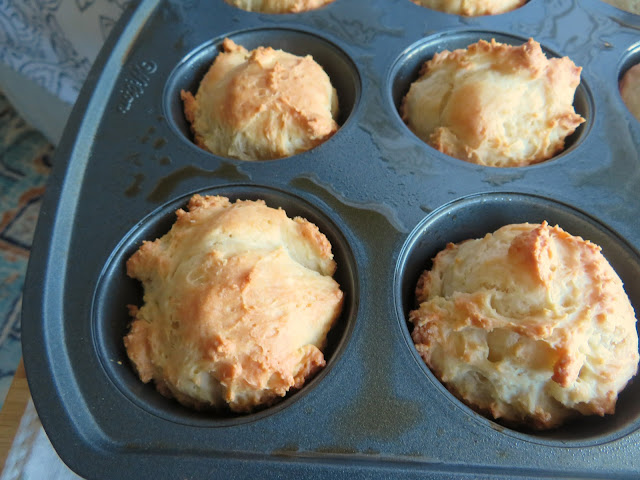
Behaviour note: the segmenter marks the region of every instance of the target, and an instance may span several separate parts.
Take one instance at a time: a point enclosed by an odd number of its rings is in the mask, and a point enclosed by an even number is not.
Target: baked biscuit
[[[627,70],[619,84],[620,93],[623,100],[630,112],[640,121],[640,64],[636,64],[636,65]]]
[[[526,0],[410,0],[414,3],[432,9],[448,13],[466,16],[479,16],[500,14],[505,13],[520,7],[526,3]]]
[[[575,91],[580,81],[581,70],[568,57],[546,59],[539,43],[531,39],[523,45],[515,46],[499,43],[492,38],[491,42],[481,40],[467,48],[437,53],[423,65],[418,79],[411,86],[401,105],[401,115],[412,131],[424,141],[444,153],[462,160],[487,166],[506,167],[523,166],[547,160],[564,148],[564,140],[585,120],[575,112],[572,104]]]
[[[143,383],[153,381],[159,392],[195,409],[217,409],[229,407],[232,411],[245,412],[272,402],[300,386],[326,364],[323,353],[327,335],[339,316],[343,300],[343,293],[332,276],[336,268],[329,241],[313,223],[301,218],[290,219],[282,209],[269,208],[262,200],[230,202],[226,197],[194,195],[188,205],[188,211],[178,209],[176,222],[168,233],[155,241],[146,241],[127,261],[127,275],[141,281],[144,288],[144,304],[140,307],[130,306],[132,321],[129,333],[123,338],[127,353]]]
[[[596,245],[567,233],[557,226],[549,227],[546,222],[540,224],[510,224],[482,238],[449,245],[435,257],[432,270],[422,273],[415,290],[419,308],[410,312],[409,319],[413,326],[412,337],[418,351],[433,372],[453,394],[473,408],[511,425],[546,429],[556,427],[574,415],[603,415],[613,413],[618,394],[636,372],[639,357],[635,314],[619,278]]]
[[[317,9],[331,3],[336,0],[225,0],[227,3],[247,11],[267,13],[297,13]]]
[[[637,0],[602,0],[613,6],[622,10],[628,11],[628,12],[640,15],[640,2]]]
[[[260,47],[250,52],[226,38],[223,43],[224,52],[218,55],[202,81],[195,96],[183,90],[180,95],[184,103],[184,112],[193,132],[195,144],[215,154],[246,160],[262,160],[286,157],[309,150],[330,138],[337,129],[338,102],[337,93],[328,76],[311,56],[301,57],[268,47]]]

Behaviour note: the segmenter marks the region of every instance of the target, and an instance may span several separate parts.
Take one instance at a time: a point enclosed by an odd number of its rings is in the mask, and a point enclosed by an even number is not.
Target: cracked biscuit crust
[[[278,14],[279,13],[298,13],[317,9],[333,2],[335,0],[225,0],[227,3],[247,11]]]
[[[433,0],[411,0],[415,4],[447,13],[468,16],[479,16],[500,14],[505,13],[518,8],[525,4],[527,0]]]
[[[549,159],[564,148],[564,141],[584,120],[573,108],[573,97],[580,80],[581,70],[568,57],[547,59],[538,43],[531,39],[520,47],[499,43],[492,39],[491,43],[481,40],[465,49],[439,52],[423,65],[419,78],[411,86],[401,105],[401,115],[411,130],[424,141],[444,153],[462,160],[487,166],[514,167],[537,163]]]
[[[224,52],[218,54],[210,69],[204,77],[195,96],[186,90],[181,92],[185,115],[190,125],[197,145],[215,154],[245,160],[264,160],[286,157],[309,150],[330,138],[337,130],[338,100],[336,91],[324,70],[309,56],[301,57],[268,47],[260,47],[250,52],[226,38],[223,43]]]
[[[619,85],[620,93],[622,98],[630,112],[634,115],[634,117],[640,121],[640,64],[637,64],[629,69],[624,75]]]
[[[600,416],[614,412],[618,394],[636,373],[639,356],[635,314],[619,278],[596,245],[567,233],[557,226],[544,224],[509,224],[482,238],[449,245],[435,257],[432,270],[423,272],[416,287],[418,308],[410,313],[409,320],[414,326],[412,338],[423,360],[450,391],[471,407],[510,425],[546,429],[559,426],[567,419],[578,414]]]
[[[233,204],[225,197],[196,195],[190,200],[187,211],[178,209],[176,222],[168,233],[155,241],[146,241],[127,263],[127,274],[143,283],[144,303],[141,307],[131,306],[132,324],[124,342],[129,357],[143,382],[153,381],[160,392],[196,409],[224,408],[227,404],[232,411],[245,412],[270,403],[303,385],[307,379],[325,365],[323,351],[327,335],[339,316],[344,295],[332,276],[336,268],[329,241],[315,225],[302,218],[289,219],[283,210],[268,207],[263,201],[237,201]]]

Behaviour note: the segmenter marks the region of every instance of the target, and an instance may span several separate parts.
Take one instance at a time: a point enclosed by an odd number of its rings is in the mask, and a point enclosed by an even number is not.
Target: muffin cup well
[[[490,41],[494,39],[498,42],[516,46],[526,43],[528,38],[520,37],[506,33],[476,30],[466,30],[464,31],[450,31],[437,34],[423,39],[409,47],[396,59],[389,73],[389,89],[387,94],[391,109],[395,112],[395,121],[401,123],[410,134],[414,135],[401,118],[400,111],[401,104],[411,85],[418,77],[423,64],[429,60],[437,53],[447,50],[463,49],[481,40]],[[581,81],[576,89],[573,104],[575,112],[583,117],[586,121],[578,127],[575,132],[565,139],[565,146],[563,150],[551,158],[541,163],[546,163],[563,156],[572,151],[584,139],[592,124],[593,100],[590,91],[582,77]],[[548,58],[559,57],[563,56],[541,45],[543,51]],[[437,150],[425,143],[430,149]]]
[[[603,417],[587,416],[568,423],[554,430],[540,432],[507,428],[474,412],[450,394],[425,364],[415,348],[410,334],[411,326],[408,322],[409,312],[417,307],[414,292],[418,278],[423,271],[431,268],[432,260],[449,242],[457,243],[467,239],[481,238],[505,225],[516,223],[541,223],[544,219],[552,226],[556,224],[572,235],[579,236],[600,246],[603,254],[621,278],[628,296],[636,312],[640,311],[640,285],[634,280],[640,277],[640,255],[614,232],[587,215],[569,206],[538,196],[516,193],[485,193],[462,198],[446,205],[435,211],[419,223],[407,239],[399,255],[394,278],[394,293],[396,300],[396,311],[406,342],[426,376],[437,388],[462,410],[487,426],[524,440],[551,445],[566,446],[596,445],[619,438],[640,427],[640,380],[633,378],[619,396],[615,414]]]
[[[190,126],[185,117],[183,103],[180,96],[181,90],[189,91],[195,95],[202,79],[221,50],[224,39],[228,38],[249,50],[255,49],[261,46],[274,48],[299,56],[311,55],[316,62],[325,70],[337,92],[340,112],[336,121],[341,128],[351,115],[359,100],[361,88],[360,76],[355,65],[343,50],[334,44],[311,33],[291,29],[265,28],[231,33],[201,45],[186,56],[175,68],[169,76],[163,92],[163,108],[165,116],[173,129],[189,143],[193,143],[193,137]]]
[[[164,205],[139,222],[113,251],[104,268],[95,290],[92,308],[92,327],[94,344],[101,362],[109,377],[122,394],[141,408],[159,417],[181,424],[200,426],[227,426],[253,421],[282,410],[311,391],[331,370],[346,347],[355,323],[358,293],[358,280],[355,261],[350,245],[336,223],[325,213],[302,198],[276,189],[256,186],[233,185],[213,188],[189,194]],[[229,411],[215,412],[197,412],[181,405],[177,401],[164,397],[157,392],[152,382],[144,384],[135,372],[124,347],[123,338],[127,334],[131,319],[126,308],[129,304],[141,306],[143,302],[143,291],[140,282],[126,275],[126,261],[140,246],[143,240],[153,240],[166,234],[176,220],[175,211],[185,206],[191,196],[196,193],[203,195],[222,195],[234,200],[265,200],[268,206],[275,208],[282,207],[290,218],[300,216],[315,224],[331,243],[337,269],[334,278],[339,284],[344,294],[344,301],[341,316],[329,333],[324,351],[326,366],[305,384],[300,390],[291,392],[273,405],[249,414],[240,414]]]
[[[618,84],[614,86],[618,92],[618,98],[624,103],[621,97],[619,87],[619,83],[622,79],[626,72],[632,67],[640,63],[640,43],[634,45],[630,47],[622,58],[619,64],[618,69],[618,78],[617,76]],[[630,117],[635,118],[630,111],[629,113]]]

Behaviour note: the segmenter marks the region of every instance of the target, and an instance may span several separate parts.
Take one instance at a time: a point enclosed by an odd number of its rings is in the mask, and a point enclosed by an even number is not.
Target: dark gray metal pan
[[[431,11],[404,0],[338,0],[323,9],[302,14],[266,15],[240,11],[219,0],[179,2],[147,0],[127,13],[97,60],[59,146],[35,238],[24,295],[23,348],[30,388],[42,423],[58,454],[73,470],[88,478],[504,478],[637,478],[640,471],[640,382],[634,380],[621,395],[616,414],[605,418],[587,418],[546,434],[509,429],[474,413],[448,393],[423,364],[412,345],[406,320],[417,275],[446,243],[483,235],[506,223],[547,220],[601,245],[604,253],[620,275],[636,310],[640,309],[640,196],[640,125],[625,108],[617,89],[618,78],[640,58],[640,16],[625,13],[597,0],[532,0],[515,12],[491,17],[465,18]],[[142,241],[163,234],[173,221],[173,214],[194,192],[223,194],[235,198],[265,198],[268,204],[312,219],[331,240],[339,267],[336,275],[346,294],[345,310],[329,342],[327,368],[306,386],[269,409],[245,416],[192,413],[136,379],[121,344],[128,322],[126,303],[141,303],[140,287],[126,276],[123,263]],[[587,119],[556,158],[531,167],[498,169],[469,164],[439,153],[415,137],[401,121],[397,106],[421,64],[436,52],[491,38],[517,44],[534,37],[549,55],[568,56],[584,69],[574,108]],[[300,54],[309,53],[328,71],[341,99],[340,131],[326,143],[306,153],[281,160],[253,163],[218,157],[193,146],[178,98],[180,88],[194,90],[226,35],[249,48],[266,44]]]

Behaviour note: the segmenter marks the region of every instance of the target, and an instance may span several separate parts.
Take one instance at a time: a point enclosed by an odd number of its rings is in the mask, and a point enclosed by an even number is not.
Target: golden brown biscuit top
[[[442,152],[463,160],[489,166],[520,166],[540,162],[550,158],[564,147],[564,139],[585,120],[573,110],[573,95],[580,81],[580,69],[568,57],[547,59],[539,43],[531,39],[520,47],[496,42],[493,38],[491,42],[482,40],[463,49],[439,52],[423,65],[418,79],[411,86],[401,106],[402,117],[416,135]]]
[[[297,13],[317,9],[331,3],[336,0],[224,0],[228,3],[244,10],[265,13]]]
[[[630,112],[640,121],[640,64],[636,64],[629,69],[624,75],[619,84],[620,93],[622,98]]]
[[[143,282],[144,289],[144,305],[131,311],[134,318],[130,333],[124,338],[127,351],[143,382],[154,380],[159,391],[197,409],[228,404],[234,411],[247,411],[285,395],[290,389],[301,387],[309,376],[325,365],[323,353],[327,334],[339,315],[342,303],[342,292],[331,276],[336,267],[328,240],[315,225],[301,218],[289,219],[283,210],[270,208],[262,201],[238,201],[231,203],[226,197],[202,197],[196,194],[189,203],[188,210],[177,210],[177,222],[165,236],[152,242],[147,242],[127,261],[127,274]]]
[[[223,43],[224,52],[220,53],[203,79],[195,96],[184,90],[181,95],[185,106],[185,114],[192,127],[198,145],[214,153],[246,160],[258,160],[284,157],[307,150],[323,142],[337,130],[338,101],[336,92],[324,70],[309,55],[302,57],[268,47],[260,47],[250,52],[226,38]]]
[[[245,57],[247,63],[229,80],[226,100],[224,106],[224,113],[233,127],[240,128],[249,122],[260,112],[268,110],[277,111],[299,119],[303,126],[317,136],[335,130],[336,124],[331,115],[327,115],[327,92],[325,88],[308,88],[302,89],[300,85],[313,86],[315,78],[322,70],[311,56],[300,57],[268,47],[260,47],[249,53],[244,47],[236,45],[227,38],[224,42],[225,52],[239,54]],[[331,107],[334,112],[337,108],[337,97],[333,95],[334,103]],[[216,81],[217,77],[213,75],[212,81]],[[225,68],[223,63],[220,68]]]
[[[636,372],[639,357],[635,314],[618,276],[602,254],[599,246],[544,223],[540,224],[516,224],[506,226],[483,238],[450,245],[436,256],[432,269],[422,275],[415,290],[419,308],[411,312],[410,320],[415,326],[412,335],[417,348],[426,363],[453,392],[474,408],[517,424],[527,424],[536,428],[553,428],[576,412],[601,415],[613,412],[618,394]]]
[[[526,0],[411,0],[416,4],[439,11],[467,16],[475,16],[492,15],[505,13],[520,7],[526,3]]]

